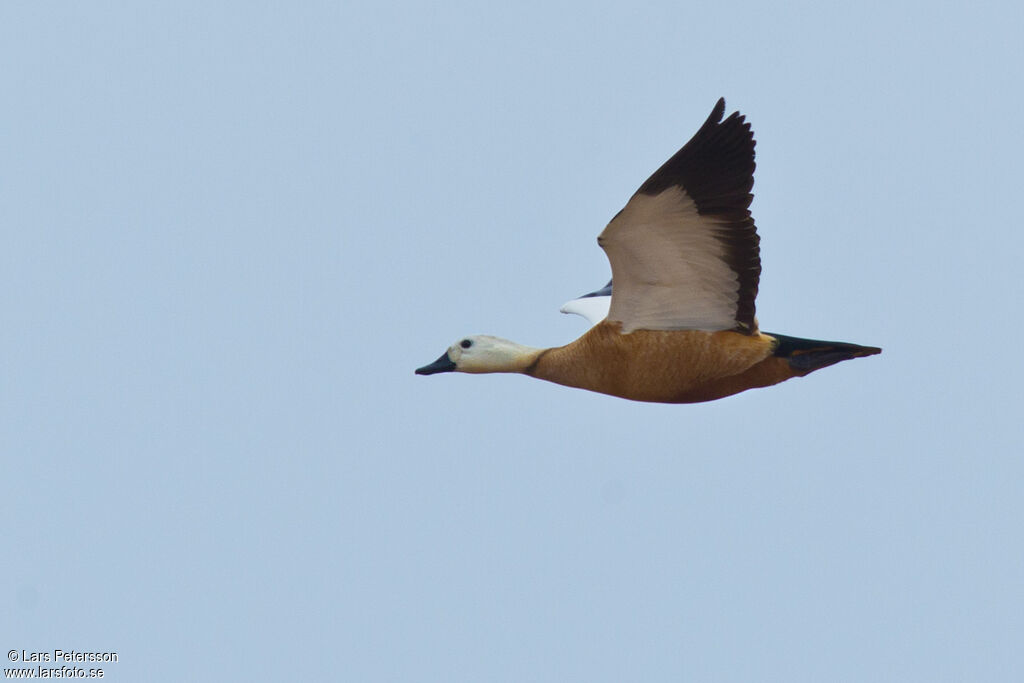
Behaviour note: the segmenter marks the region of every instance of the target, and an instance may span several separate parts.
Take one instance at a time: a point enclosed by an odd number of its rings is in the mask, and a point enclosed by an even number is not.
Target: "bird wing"
[[[596,325],[608,316],[610,297],[606,296],[598,296],[596,297],[587,297],[575,299],[568,302],[561,307],[560,312],[568,314],[576,314],[585,318],[592,325]]]
[[[585,318],[593,326],[605,319],[608,313],[613,284],[610,280],[607,285],[603,288],[569,301],[560,308],[560,312],[568,314],[576,314]]]
[[[608,320],[621,322],[623,334],[638,329],[661,330],[735,330],[751,334],[756,332],[755,303],[760,272],[759,239],[749,208],[752,198],[755,140],[746,119],[736,111],[723,121],[725,101],[721,98],[704,124],[689,142],[656,171],[640,188],[597,238],[610,261],[614,283]]]

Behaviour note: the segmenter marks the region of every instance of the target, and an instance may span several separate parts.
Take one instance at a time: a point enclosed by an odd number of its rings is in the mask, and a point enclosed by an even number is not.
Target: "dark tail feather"
[[[788,359],[791,367],[800,375],[805,375],[822,368],[847,360],[881,353],[881,349],[848,343],[805,339],[770,333],[766,333],[779,341],[772,355]]]

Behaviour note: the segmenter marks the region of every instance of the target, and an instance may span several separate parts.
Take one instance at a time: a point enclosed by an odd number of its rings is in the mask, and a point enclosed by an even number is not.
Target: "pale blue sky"
[[[6,492],[0,505],[6,559],[0,565],[0,645],[7,649],[117,650],[106,680],[583,681],[1007,681],[1024,679],[1024,458],[1020,198],[1024,16],[1018,3],[447,3],[5,2],[0,9],[0,207],[3,313],[0,335],[0,444]],[[763,241],[759,319],[767,331],[883,346],[884,354],[713,403],[686,407],[638,404],[514,376],[412,375],[462,334],[487,332],[535,346],[567,343],[585,326],[556,311],[565,300],[605,284],[610,270],[594,238],[642,181],[696,131],[720,95],[750,118],[758,141],[754,211]]]

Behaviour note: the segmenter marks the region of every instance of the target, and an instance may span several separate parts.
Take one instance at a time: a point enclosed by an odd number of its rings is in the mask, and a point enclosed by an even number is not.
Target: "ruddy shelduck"
[[[849,359],[878,354],[882,349],[846,343],[813,340],[759,332],[754,307],[761,269],[758,236],[751,214],[755,143],[749,122],[736,111],[723,121],[725,102],[721,99],[693,138],[646,181],[597,238],[611,263],[612,283],[595,293],[594,303],[579,299],[566,309],[593,317],[610,294],[606,317],[574,342],[558,348],[532,348],[493,336],[475,335],[460,339],[434,362],[415,371],[422,376],[445,372],[484,373],[519,373],[561,384],[639,401],[677,403],[710,401],[750,389],[773,385]]]

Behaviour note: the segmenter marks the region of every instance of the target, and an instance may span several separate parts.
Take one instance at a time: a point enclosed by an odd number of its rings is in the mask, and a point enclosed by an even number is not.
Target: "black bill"
[[[444,354],[435,361],[427,365],[417,369],[414,373],[421,375],[429,375],[439,373],[455,371],[456,367],[455,363],[451,361],[446,351]]]

